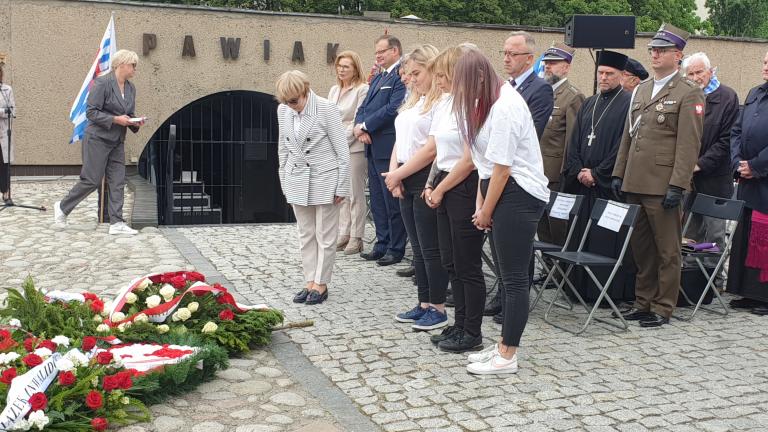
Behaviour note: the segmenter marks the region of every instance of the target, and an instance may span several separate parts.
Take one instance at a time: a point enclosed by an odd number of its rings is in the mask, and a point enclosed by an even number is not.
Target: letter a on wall
[[[184,39],[183,49],[182,53],[182,57],[194,57],[196,56],[193,38],[191,35],[186,35]]]
[[[303,46],[301,41],[295,41],[294,44],[292,58],[292,62],[295,62],[304,63],[305,59],[304,55]]]

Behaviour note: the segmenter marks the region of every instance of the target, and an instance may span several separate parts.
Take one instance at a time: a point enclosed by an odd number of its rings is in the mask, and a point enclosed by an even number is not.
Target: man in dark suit
[[[541,138],[554,106],[554,93],[551,85],[542,78],[538,77],[533,71],[535,44],[535,40],[530,33],[523,31],[517,31],[510,34],[504,44],[504,70],[510,77],[509,83],[522,95],[528,106],[533,118],[537,133],[537,137]]]
[[[376,62],[382,70],[372,81],[365,100],[358,110],[355,119],[354,135],[365,145],[365,152],[368,162],[368,176],[370,196],[370,205],[376,230],[377,239],[373,249],[369,252],[361,253],[361,257],[367,260],[376,260],[379,265],[390,265],[400,262],[404,254],[406,234],[400,213],[398,200],[389,192],[381,174],[388,171],[395,139],[394,121],[405,94],[406,90],[399,76],[400,59],[402,51],[400,42],[395,36],[385,35],[377,39],[375,45]]]

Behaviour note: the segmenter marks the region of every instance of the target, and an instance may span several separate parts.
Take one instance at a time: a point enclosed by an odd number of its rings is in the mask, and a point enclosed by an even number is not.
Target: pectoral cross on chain
[[[590,134],[587,136],[588,140],[588,146],[591,146],[592,144],[593,139],[597,138],[596,137],[595,133],[594,135],[594,130],[592,130]]]

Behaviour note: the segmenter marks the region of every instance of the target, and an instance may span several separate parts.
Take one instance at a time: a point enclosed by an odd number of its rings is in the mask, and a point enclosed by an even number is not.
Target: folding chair
[[[535,259],[539,262],[542,267],[542,271],[549,275],[551,269],[542,255],[545,252],[553,252],[557,251],[564,252],[568,247],[578,221],[578,217],[584,198],[582,195],[575,195],[552,191],[545,212],[546,216],[569,221],[570,226],[564,243],[562,246],[555,244],[536,240],[533,245],[534,255]],[[546,283],[537,288],[533,283],[530,288],[537,294],[529,308],[529,312],[533,310],[542,297],[547,285]],[[565,297],[568,302],[567,309],[572,309],[572,303]],[[554,212],[552,210],[556,202],[558,206]]]
[[[543,256],[551,258],[555,261],[554,265],[548,275],[544,287],[553,277],[556,270],[563,277],[557,284],[557,291],[548,306],[544,316],[546,322],[558,328],[575,334],[579,334],[585,331],[592,319],[625,330],[630,329],[626,321],[607,292],[622,262],[628,246],[640,208],[639,205],[619,203],[598,198],[595,203],[589,220],[576,251],[543,252]],[[548,317],[562,291],[566,283],[588,314],[586,320],[578,330],[574,330],[554,322]],[[609,229],[617,233],[626,228],[623,245],[617,258],[582,251],[594,224],[603,229]],[[567,277],[575,266],[582,267],[601,292],[591,309]],[[619,322],[594,316],[603,298],[605,298],[613,311]],[[593,272],[591,267],[612,267],[611,272],[604,284],[600,282]],[[566,271],[561,268],[561,263],[569,264]]]
[[[719,252],[694,252],[683,250],[681,256],[694,258],[699,268],[708,281],[690,316],[686,317],[675,315],[677,319],[688,321],[692,319],[699,309],[725,316],[729,311],[722,297],[714,285],[714,281],[730,254],[732,236],[727,235],[723,250]],[[726,223],[733,222],[734,232],[737,227],[743,211],[744,201],[720,198],[698,193],[695,197],[682,232],[686,233],[694,214],[722,220]],[[701,305],[710,289],[722,307],[722,311]],[[706,270],[702,258],[720,258],[711,273]],[[681,293],[689,305],[695,305],[682,288]]]

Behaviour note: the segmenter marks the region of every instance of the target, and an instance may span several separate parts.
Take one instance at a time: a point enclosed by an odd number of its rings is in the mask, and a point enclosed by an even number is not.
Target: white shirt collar
[[[516,82],[516,87],[519,87],[524,81],[528,79],[528,78],[533,72],[533,66],[527,70],[522,74],[516,78],[514,78],[515,84]]]
[[[680,71],[676,70],[674,72],[669,75],[658,80],[657,81],[654,77],[654,84],[658,86],[664,86]]]
[[[387,74],[391,73],[394,69],[396,67],[400,64],[400,59],[397,60],[397,61],[388,68],[386,70]]]

